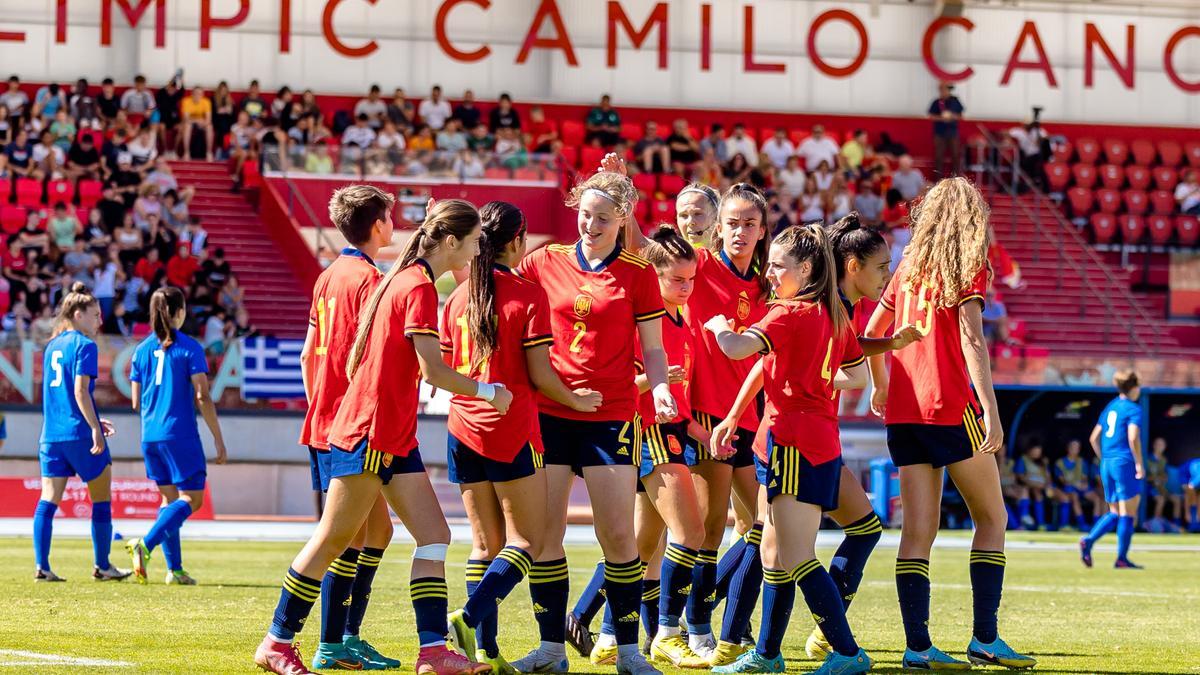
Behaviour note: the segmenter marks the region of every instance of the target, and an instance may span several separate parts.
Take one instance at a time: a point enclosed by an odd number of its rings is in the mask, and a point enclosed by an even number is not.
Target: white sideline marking
[[[0,649],[0,667],[23,666],[37,666],[56,665],[94,667],[107,667],[111,668],[128,667],[134,665],[128,662],[40,653],[20,650],[14,650]],[[13,658],[26,660],[9,660]]]

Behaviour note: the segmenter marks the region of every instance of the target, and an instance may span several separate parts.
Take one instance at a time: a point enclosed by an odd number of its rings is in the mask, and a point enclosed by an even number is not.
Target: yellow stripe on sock
[[[300,585],[300,582],[291,577],[285,577],[283,584],[284,588],[292,594],[304,600],[311,602],[315,601],[319,596],[319,590],[313,591],[306,589]]]
[[[743,535],[743,539],[747,544],[756,545],[761,544],[762,534],[761,528],[753,527]]]
[[[665,557],[669,560],[679,565],[691,567],[695,565],[696,561],[696,554],[677,548],[673,545],[666,548]]]
[[[698,562],[703,563],[718,563],[718,558],[716,552],[700,552],[697,558]]]
[[[792,582],[792,574],[785,570],[764,569],[764,582],[776,585],[788,584]]]
[[[795,582],[799,582],[808,575],[822,567],[819,561],[815,559],[801,563],[791,570],[791,577]]]

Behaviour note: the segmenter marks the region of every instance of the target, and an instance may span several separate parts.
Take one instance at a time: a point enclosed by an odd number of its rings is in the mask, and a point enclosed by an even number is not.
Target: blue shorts
[[[1189,465],[1190,468],[1189,473],[1191,475],[1186,476],[1186,484],[1195,489],[1200,490],[1200,459],[1192,460]]]
[[[534,461],[535,452],[531,444],[527,442],[512,461],[508,463],[484,457],[452,434],[448,434],[447,468],[450,482],[457,484],[484,482],[506,482],[534,475],[536,467]]]
[[[39,458],[42,477],[67,478],[77,475],[85,483],[94,480],[112,463],[110,452],[106,444],[103,452],[98,455],[91,455],[92,442],[90,438],[86,440],[40,443]]]
[[[668,464],[677,464],[681,466],[688,466],[685,450],[687,439],[687,421],[664,424],[654,424],[642,429],[642,449],[639,470],[639,479],[645,478],[651,474],[656,466]],[[645,492],[645,488],[639,480],[637,487],[637,492]]]
[[[963,424],[953,425],[909,424],[891,424],[886,427],[888,449],[894,465],[898,467],[913,465],[928,464],[935,468],[941,468],[971,458],[981,445],[984,437],[983,425],[978,418],[968,414]]]
[[[1124,501],[1141,495],[1143,490],[1143,481],[1135,477],[1136,473],[1135,465],[1131,462],[1109,462],[1101,461],[1100,468],[1104,491],[1105,500],[1110,503]]]
[[[186,491],[203,490],[206,482],[206,463],[203,447],[198,437],[194,439],[173,439],[168,441],[150,442],[143,442],[142,447],[147,477],[161,486],[174,485],[177,489]]]
[[[696,443],[689,438],[686,447],[685,458],[688,466],[693,466],[702,461],[714,461],[730,465],[736,469],[754,464],[754,458],[753,445],[755,432],[739,428],[733,442],[734,454],[724,459],[717,459],[712,456]],[[711,434],[712,430],[720,423],[720,419],[706,413],[694,410],[693,416],[703,429]]]
[[[330,474],[331,452],[328,450],[323,450],[309,445],[310,459],[310,469],[312,489],[315,491],[328,492],[330,479]]]
[[[339,477],[359,475],[365,473],[378,475],[384,485],[389,483],[393,475],[399,474],[425,472],[425,468],[418,449],[414,447],[405,458],[369,448],[369,439],[363,439],[352,450],[345,450],[331,445],[329,468],[330,479]]]
[[[755,454],[754,453],[753,460],[757,482],[763,487],[766,488],[769,482],[768,477],[768,467],[766,463]]]
[[[841,456],[814,466],[795,446],[782,446],[775,443],[772,435],[767,435],[770,454],[767,470],[767,497],[769,502],[782,495],[791,496],[799,502],[816,505],[824,511],[836,510],[838,503],[842,462]]]
[[[597,421],[568,419],[539,413],[539,420],[544,448],[543,464],[570,466],[576,475],[582,475],[584,468],[591,466],[637,466],[640,460],[641,426],[636,416],[631,421]]]

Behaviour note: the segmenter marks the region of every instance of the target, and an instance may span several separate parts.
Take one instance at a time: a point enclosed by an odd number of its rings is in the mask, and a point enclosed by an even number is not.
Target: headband
[[[611,194],[599,188],[587,188],[584,192],[585,195],[590,193],[605,199],[619,206],[618,200]]]
[[[714,207],[718,207],[718,200],[710,192],[694,187],[687,187],[677,195],[677,199],[688,193],[699,193],[705,196],[705,197]]]

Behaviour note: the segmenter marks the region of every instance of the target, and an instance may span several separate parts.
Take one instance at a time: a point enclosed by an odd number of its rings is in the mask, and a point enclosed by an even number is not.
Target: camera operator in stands
[[[1012,128],[1008,132],[1009,137],[1018,145],[1020,168],[1041,190],[1048,190],[1048,185],[1044,165],[1052,155],[1049,137],[1040,123],[1041,106],[1034,106],[1032,119],[1024,125]]]

